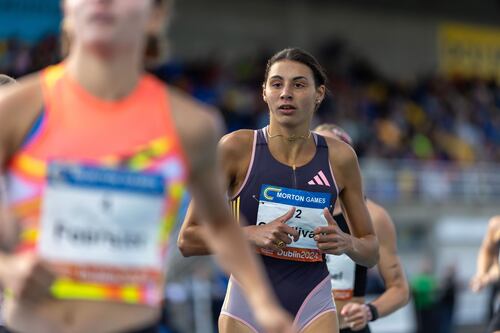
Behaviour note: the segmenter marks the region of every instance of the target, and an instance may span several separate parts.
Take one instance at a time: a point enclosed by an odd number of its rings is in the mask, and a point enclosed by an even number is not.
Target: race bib
[[[285,223],[299,231],[299,239],[277,252],[265,249],[259,249],[261,254],[273,257],[287,260],[311,262],[322,261],[322,255],[317,247],[314,238],[314,228],[321,226],[327,226],[328,224],[323,214],[323,209],[330,206],[331,193],[311,192],[274,186],[265,184],[261,188],[257,218],[257,225],[261,225],[266,224],[283,215],[293,207],[297,208],[292,218]]]
[[[330,274],[333,293],[336,300],[348,300],[352,298],[353,294],[355,279],[355,265],[354,261],[345,254],[339,255],[333,255],[327,254],[326,257],[327,266]]]
[[[165,180],[161,175],[141,173],[95,167],[75,165],[49,164],[47,185],[43,198],[38,249],[40,256],[53,264],[60,276],[74,282],[119,285],[159,284],[163,272],[162,247],[160,240],[160,230],[165,208]]]

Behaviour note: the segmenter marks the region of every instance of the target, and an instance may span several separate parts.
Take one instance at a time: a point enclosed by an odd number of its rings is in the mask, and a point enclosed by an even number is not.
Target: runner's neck
[[[88,50],[80,47],[70,54],[66,64],[69,75],[74,80],[92,95],[103,100],[113,101],[122,99],[129,95],[136,87],[142,73],[140,66],[140,62],[134,54],[123,55],[107,58],[97,56]]]

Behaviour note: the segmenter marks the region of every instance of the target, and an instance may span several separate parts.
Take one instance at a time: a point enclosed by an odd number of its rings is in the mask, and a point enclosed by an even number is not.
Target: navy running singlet
[[[273,157],[268,147],[266,129],[255,130],[254,146],[251,160],[245,181],[240,190],[231,200],[233,211],[238,217],[241,212],[250,225],[269,223],[276,218],[283,215],[292,207],[296,208],[294,216],[286,223],[298,230],[300,234],[299,240],[276,252],[260,249],[264,265],[274,290],[283,307],[295,316],[309,293],[323,281],[329,274],[326,264],[324,255],[320,253],[313,238],[313,231],[315,227],[328,225],[322,211],[326,206],[331,212],[338,197],[338,190],[331,168],[326,140],[321,136],[313,133],[316,144],[316,152],[311,161],[302,167],[293,168],[278,161]]]

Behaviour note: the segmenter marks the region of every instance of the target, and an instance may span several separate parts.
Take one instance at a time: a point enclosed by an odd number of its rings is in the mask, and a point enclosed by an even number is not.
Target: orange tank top
[[[161,302],[169,237],[176,222],[185,191],[188,168],[171,116],[166,86],[148,74],[144,75],[130,96],[118,101],[103,101],[89,94],[66,74],[64,64],[46,68],[40,75],[43,92],[43,109],[36,129],[10,162],[6,173],[8,201],[12,214],[21,227],[21,238],[17,251],[34,251],[50,262],[58,277],[52,288],[53,296],[62,299],[108,300],[129,303],[154,305]]]

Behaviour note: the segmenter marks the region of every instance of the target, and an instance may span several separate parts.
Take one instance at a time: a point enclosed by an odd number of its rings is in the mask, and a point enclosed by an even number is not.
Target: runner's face
[[[152,0],[66,0],[64,3],[65,19],[69,21],[72,36],[77,43],[79,41],[85,44],[100,46],[111,46],[115,45],[124,46],[130,46],[141,45],[149,22],[152,6]]]
[[[270,67],[267,81],[265,83],[263,94],[264,100],[268,105],[271,116],[271,121],[276,121],[282,125],[295,127],[296,126],[305,125],[309,128],[312,117],[318,101],[321,101],[324,96],[325,86],[316,87],[312,71],[308,66],[296,61],[282,60],[275,63]]]

